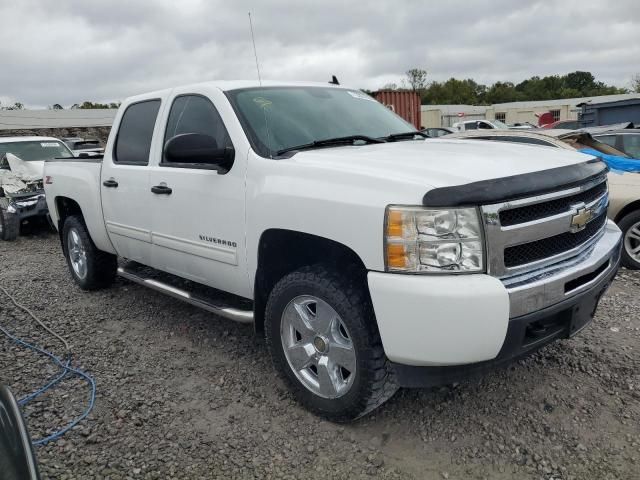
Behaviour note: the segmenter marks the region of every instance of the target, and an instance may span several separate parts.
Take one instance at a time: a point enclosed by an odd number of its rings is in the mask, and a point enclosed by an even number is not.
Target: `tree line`
[[[86,101],[79,104],[72,105],[69,109],[116,109],[120,107],[120,102],[103,103]],[[3,105],[0,101],[0,110],[23,110],[25,105],[20,102],[16,102],[12,104],[8,105]],[[54,104],[46,107],[51,110],[62,110],[65,108],[59,104]]]
[[[486,105],[517,101],[529,101],[584,97],[635,92],[640,94],[640,74],[634,75],[631,80],[630,88],[620,88],[597,81],[591,72],[577,71],[562,75],[554,75],[542,77],[534,76],[517,84],[499,81],[489,85],[480,84],[472,79],[461,79],[451,78],[442,82],[434,81],[428,82],[428,71],[418,68],[412,68],[406,72],[400,84],[392,83],[383,86],[382,90],[414,91],[419,93],[422,104],[442,105],[457,104]],[[104,103],[86,101],[71,105],[70,109],[117,109],[121,102]],[[9,105],[0,105],[0,110],[22,110],[25,106],[19,102]],[[65,109],[61,104],[54,104],[47,107],[54,110]],[[362,89],[369,94],[373,91]]]
[[[382,89],[417,91],[420,95],[422,104],[461,104],[484,105],[507,102],[545,100],[629,93],[633,91],[640,93],[640,74],[633,77],[630,89],[616,87],[597,80],[591,72],[577,71],[563,75],[535,76],[516,84],[505,81],[499,81],[489,85],[480,84],[472,79],[460,79],[452,78],[441,82],[435,81],[429,82],[427,70],[414,68],[407,71],[404,78],[399,85],[394,83],[385,85]]]

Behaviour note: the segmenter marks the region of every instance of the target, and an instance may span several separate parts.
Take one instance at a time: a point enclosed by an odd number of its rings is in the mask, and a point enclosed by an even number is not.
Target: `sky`
[[[67,106],[84,101],[118,101],[135,94],[168,87],[209,80],[253,79],[257,77],[247,12],[251,11],[262,79],[328,81],[334,73],[344,85],[375,90],[389,83],[400,83],[407,69],[417,67],[429,71],[429,81],[468,77],[486,85],[498,81],[518,82],[533,75],[565,74],[577,70],[591,71],[598,80],[621,87],[629,87],[633,75],[640,73],[640,0],[547,0],[383,1],[231,0],[0,0],[0,103],[19,101],[30,107],[44,107],[56,103]]]

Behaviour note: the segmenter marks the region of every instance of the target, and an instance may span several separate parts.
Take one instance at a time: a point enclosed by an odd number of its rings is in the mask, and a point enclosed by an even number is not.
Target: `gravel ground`
[[[83,293],[71,281],[55,234],[30,234],[13,243],[0,242],[0,283],[71,343],[77,366],[93,374],[97,384],[96,406],[88,418],[61,439],[36,450],[43,477],[60,479],[251,478],[350,478],[483,479],[597,479],[640,478],[640,317],[640,272],[622,271],[603,300],[594,323],[576,338],[552,344],[530,358],[478,381],[429,390],[402,390],[377,412],[350,425],[337,425],[319,419],[299,407],[273,372],[263,341],[253,336],[251,327],[235,324],[120,279],[111,290]],[[25,408],[32,436],[40,439],[85,409],[89,391],[84,382],[72,378]],[[0,333],[0,381],[7,383],[19,397],[44,384],[56,371],[49,362],[31,351],[15,345]],[[62,354],[63,349],[0,293],[0,324],[19,335]]]

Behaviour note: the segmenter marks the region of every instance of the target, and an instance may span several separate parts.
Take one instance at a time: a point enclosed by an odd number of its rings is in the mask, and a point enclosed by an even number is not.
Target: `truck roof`
[[[35,141],[60,141],[60,139],[52,137],[40,136],[19,136],[1,137],[0,135],[0,143],[20,142]]]
[[[179,85],[171,88],[148,92],[126,98],[124,103],[130,103],[139,99],[147,99],[152,95],[156,95],[160,96],[169,92],[175,88],[184,88],[208,86],[220,89],[222,91],[227,91],[248,88],[273,87],[324,87],[357,90],[357,88],[350,87],[342,84],[338,85],[326,82],[290,81],[277,81],[265,80],[261,82],[257,80],[229,80],[227,81],[210,81],[184,85]]]

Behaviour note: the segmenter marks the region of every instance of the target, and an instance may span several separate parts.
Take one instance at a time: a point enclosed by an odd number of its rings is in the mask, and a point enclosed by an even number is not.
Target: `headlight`
[[[386,211],[385,236],[385,250],[386,270],[392,272],[421,273],[482,272],[484,268],[484,246],[478,211],[474,208],[433,209],[420,207],[389,206]]]

